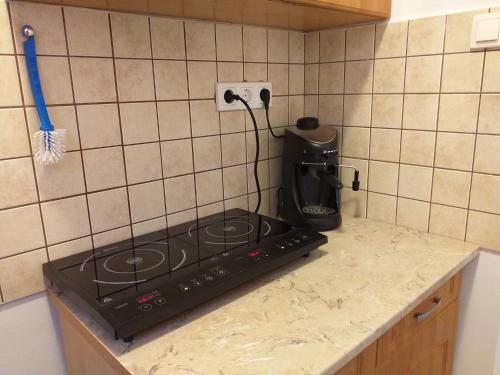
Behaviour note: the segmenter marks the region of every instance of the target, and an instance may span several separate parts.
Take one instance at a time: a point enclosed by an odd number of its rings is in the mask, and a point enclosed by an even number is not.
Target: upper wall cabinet
[[[391,0],[32,0],[30,1],[122,11],[147,13],[168,16],[267,26],[306,31],[311,31],[325,29],[337,26],[349,25],[383,20],[390,17]]]

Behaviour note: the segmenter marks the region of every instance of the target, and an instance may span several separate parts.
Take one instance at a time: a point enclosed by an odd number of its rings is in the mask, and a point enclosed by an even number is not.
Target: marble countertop
[[[70,305],[75,315],[131,374],[201,374],[206,375],[253,374],[331,374],[352,359],[475,257],[478,253],[477,245],[367,220],[345,217],[341,228],[327,233],[330,243],[314,251],[311,255],[243,286],[193,310],[139,335],[129,344],[115,340],[85,313]]]

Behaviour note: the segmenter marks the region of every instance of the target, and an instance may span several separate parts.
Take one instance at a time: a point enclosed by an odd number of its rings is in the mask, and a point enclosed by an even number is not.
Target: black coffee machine
[[[290,127],[285,130],[283,158],[283,187],[279,193],[279,215],[286,221],[298,226],[306,226],[318,231],[332,230],[341,224],[340,201],[340,191],[343,187],[339,174],[340,168],[352,168],[354,172],[354,179],[352,183],[352,189],[356,192],[359,188],[359,171],[351,166],[339,164],[338,145],[338,139],[336,129],[332,126],[319,126],[317,118],[308,117],[297,120],[297,127]]]

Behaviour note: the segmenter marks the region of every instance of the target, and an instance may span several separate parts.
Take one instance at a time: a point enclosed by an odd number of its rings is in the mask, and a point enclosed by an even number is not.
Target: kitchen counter
[[[477,245],[368,220],[345,217],[341,228],[327,233],[330,243],[312,252],[310,256],[243,286],[189,312],[136,336],[132,344],[115,340],[87,315],[63,297],[52,295],[51,299],[56,305],[62,301],[81,329],[94,336],[107,357],[116,360],[118,366],[135,375],[150,374],[253,374],[331,374],[339,369],[374,341],[462,268],[478,254]]]

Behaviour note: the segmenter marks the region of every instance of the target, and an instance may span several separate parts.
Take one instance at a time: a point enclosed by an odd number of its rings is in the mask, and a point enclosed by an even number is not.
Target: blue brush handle
[[[25,57],[28,75],[36,108],[40,121],[40,130],[45,131],[53,131],[54,127],[50,121],[46,106],[44,99],[38,71],[34,36],[30,35],[23,43],[24,47]],[[24,26],[23,29],[30,26]]]

